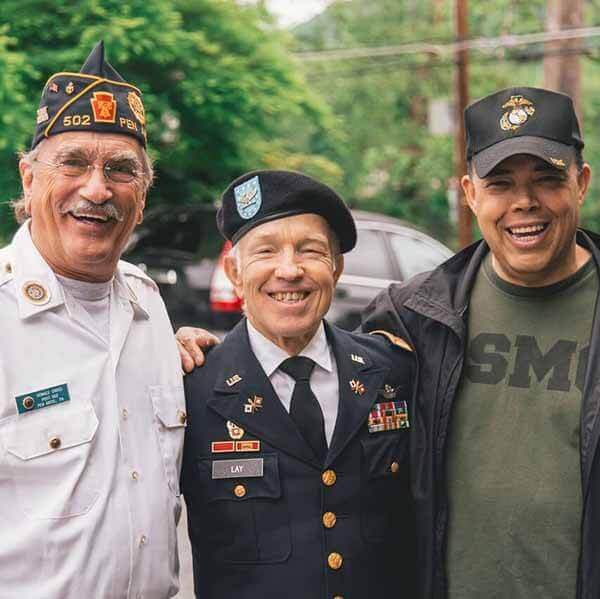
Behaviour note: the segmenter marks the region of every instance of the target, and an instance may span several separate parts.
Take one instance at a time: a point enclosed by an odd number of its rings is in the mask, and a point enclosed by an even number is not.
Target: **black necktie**
[[[322,463],[325,459],[327,452],[327,447],[324,430],[324,422],[321,408],[310,387],[309,380],[316,363],[308,357],[296,356],[285,360],[279,367],[284,372],[295,380],[295,385],[292,396],[290,408],[290,415],[305,439]]]

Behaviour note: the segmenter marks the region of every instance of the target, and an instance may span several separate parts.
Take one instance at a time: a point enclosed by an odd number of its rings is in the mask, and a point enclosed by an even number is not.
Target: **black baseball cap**
[[[79,72],[59,72],[50,77],[44,87],[37,113],[36,127],[31,148],[35,148],[40,141],[52,135],[69,131],[88,131],[126,134],[135,137],[142,146],[146,147],[146,120],[141,91],[133,85],[126,82],[104,57],[104,45],[101,40],[92,50]]]
[[[245,174],[233,181],[222,194],[222,202],[217,214],[217,225],[220,232],[235,245],[248,231],[261,224],[274,220],[300,214],[313,213],[323,217],[337,236],[342,254],[349,251],[356,245],[357,233],[353,217],[341,197],[330,187],[302,173],[282,170],[257,170]]]
[[[465,111],[466,146],[467,160],[472,161],[477,175],[481,178],[486,177],[494,167],[504,160],[516,154],[529,154],[540,158],[557,168],[565,171],[575,159],[575,149],[582,149],[584,145],[571,97],[564,94],[544,89],[528,87],[513,87],[496,92],[470,105]]]

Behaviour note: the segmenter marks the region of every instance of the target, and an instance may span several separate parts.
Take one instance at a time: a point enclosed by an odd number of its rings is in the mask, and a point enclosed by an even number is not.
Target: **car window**
[[[409,278],[418,273],[433,269],[450,256],[451,252],[445,251],[441,248],[434,245],[421,238],[396,234],[390,234],[389,238],[393,250],[396,256],[403,275],[405,279]]]
[[[350,252],[344,255],[344,274],[350,275],[372,277],[386,279],[393,279],[392,265],[390,264],[384,243],[384,239],[378,231],[367,229],[359,229],[357,243],[356,247]]]

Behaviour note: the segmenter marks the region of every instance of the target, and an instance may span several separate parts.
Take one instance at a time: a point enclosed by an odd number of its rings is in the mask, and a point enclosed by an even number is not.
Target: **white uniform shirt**
[[[311,389],[322,409],[324,421],[326,441],[330,444],[333,434],[337,417],[339,401],[339,383],[336,363],[334,354],[327,340],[323,322],[321,322],[314,336],[307,345],[298,355],[307,357],[313,360],[316,364],[309,381]],[[247,326],[250,344],[252,349],[285,409],[289,412],[295,382],[293,378],[279,369],[279,365],[288,358],[289,354],[264,336],[247,320]]]
[[[169,598],[178,588],[176,526],[180,513],[179,474],[184,428],[184,402],[180,363],[168,316],[155,284],[137,268],[120,261],[110,292],[110,337],[105,340],[88,312],[71,297],[66,297],[54,274],[33,244],[26,223],[9,246],[0,251],[0,524],[0,599],[34,598],[55,599]],[[59,388],[62,402],[24,410],[26,396],[42,402],[36,391]]]

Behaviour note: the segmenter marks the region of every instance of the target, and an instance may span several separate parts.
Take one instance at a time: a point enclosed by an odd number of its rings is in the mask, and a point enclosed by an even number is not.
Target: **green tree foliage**
[[[339,164],[344,174],[343,191],[354,205],[365,209],[380,210],[418,224],[450,243],[455,243],[455,230],[448,217],[447,184],[453,174],[453,141],[451,135],[431,135],[428,125],[429,104],[434,99],[452,99],[454,67],[453,57],[420,52],[385,58],[374,57],[348,61],[306,62],[304,66],[309,84],[325,98],[338,120],[337,133],[345,142],[325,149],[311,146],[305,151],[319,151]],[[424,42],[444,44],[454,41],[452,3],[440,0],[344,0],[335,2],[321,15],[294,30],[297,51],[307,51],[396,45]],[[505,87],[516,85],[543,86],[542,45],[535,47],[499,48],[490,54],[472,52],[470,58],[470,96],[473,100]],[[469,35],[473,38],[539,32],[545,29],[546,0],[491,0],[469,2]],[[600,63],[593,49],[583,56],[583,120],[586,143],[585,157],[593,164],[600,164],[600,132],[597,127],[600,117]],[[599,186],[594,184],[583,211],[584,225],[600,228]],[[600,20],[599,1],[587,0],[585,25],[597,25]]]
[[[331,179],[340,178],[339,169],[331,161],[306,151],[298,153],[288,140],[287,130],[301,120],[303,129],[323,138],[331,125],[322,104],[312,95],[288,50],[290,38],[276,28],[262,5],[239,5],[232,0],[14,0],[3,0],[0,6],[1,22],[5,24],[0,31],[0,154],[3,189],[0,235],[15,228],[5,203],[18,192],[15,152],[26,148],[34,128],[34,118],[42,88],[49,75],[59,70],[77,70],[97,40],[104,39],[108,59],[127,80],[142,88],[149,124],[149,144],[157,163],[157,183],[151,194],[151,203],[211,202],[232,178],[249,169],[265,166],[279,167],[290,162],[307,171]]]

